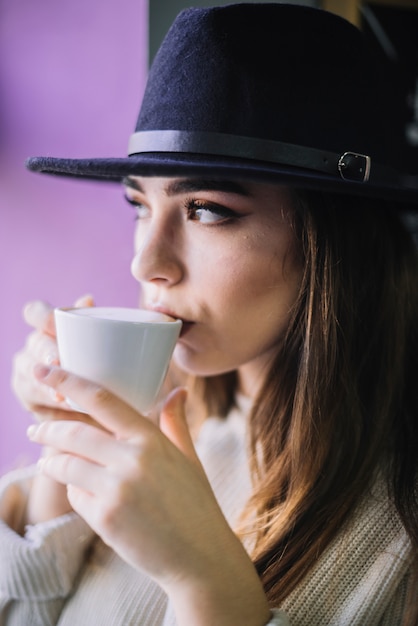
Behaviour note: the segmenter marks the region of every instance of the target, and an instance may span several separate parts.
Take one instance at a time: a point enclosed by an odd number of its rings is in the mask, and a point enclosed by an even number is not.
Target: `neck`
[[[238,392],[254,400],[259,392],[263,383],[268,364],[271,361],[264,356],[243,365],[238,369]]]

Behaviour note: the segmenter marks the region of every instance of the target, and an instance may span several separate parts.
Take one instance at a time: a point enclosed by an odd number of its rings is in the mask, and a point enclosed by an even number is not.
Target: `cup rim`
[[[141,308],[117,306],[79,307],[69,306],[71,307],[57,307],[53,310],[55,315],[67,315],[86,319],[93,318],[97,321],[117,323],[128,323],[141,325],[150,323],[158,325],[166,325],[167,323],[177,325],[181,325],[182,321],[158,311],[153,311]],[[139,316],[143,315],[144,319],[121,319],[111,317],[103,315],[101,318],[100,313],[105,310],[120,311],[118,312],[128,311],[131,313],[137,312]],[[93,311],[100,315],[86,315],[87,310],[90,314]]]

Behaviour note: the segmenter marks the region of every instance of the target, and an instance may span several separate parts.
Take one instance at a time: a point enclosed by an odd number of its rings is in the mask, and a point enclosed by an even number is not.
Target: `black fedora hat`
[[[328,12],[303,6],[270,3],[260,4],[247,3],[201,9],[186,9],[179,14],[165,38],[151,68],[135,132],[130,138],[127,158],[74,159],[38,157],[29,158],[26,165],[31,171],[101,180],[119,180],[128,175],[157,176],[209,175],[283,182],[291,185],[418,202],[418,176],[398,172],[388,131],[391,126],[390,114],[385,111],[385,99],[379,79],[379,70],[361,32],[348,22]]]

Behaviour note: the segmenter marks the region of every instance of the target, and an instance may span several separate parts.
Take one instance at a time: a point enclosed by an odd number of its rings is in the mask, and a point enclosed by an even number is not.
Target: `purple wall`
[[[12,356],[24,343],[28,330],[22,319],[21,311],[27,301],[40,298],[57,305],[69,305],[80,295],[92,292],[98,304],[136,305],[138,293],[137,286],[129,271],[133,236],[133,217],[118,185],[76,182],[28,173],[22,164],[28,155],[82,156],[125,156],[128,136],[133,130],[146,76],[148,19],[146,0],[73,0],[66,2],[51,0],[0,0],[0,291],[1,295],[0,332],[0,472],[36,458],[37,450],[26,441],[25,431],[32,417],[20,407],[10,388]]]

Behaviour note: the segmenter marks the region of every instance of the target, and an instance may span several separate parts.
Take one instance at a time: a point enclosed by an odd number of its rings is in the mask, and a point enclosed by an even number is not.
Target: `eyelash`
[[[221,219],[206,223],[207,224],[215,225],[228,222],[238,217],[236,212],[224,206],[209,202],[197,200],[192,198],[186,200],[184,206],[188,219],[192,221],[200,221],[195,218],[198,211],[207,211],[215,216],[218,215]],[[139,211],[144,205],[132,199],[125,195],[126,201],[136,210],[134,218],[136,222],[141,219]]]
[[[203,211],[207,211],[213,215],[218,215],[221,219],[211,223],[212,225],[224,223],[228,222],[237,217],[236,213],[230,209],[221,205],[214,203],[204,201],[200,201],[192,198],[186,201],[185,205],[187,212],[187,217],[193,221],[200,221],[194,219],[194,218],[199,210]]]
[[[134,219],[136,221],[140,220],[139,211],[144,205],[138,202],[137,202],[125,195],[124,197],[125,199],[131,207],[135,210]]]

